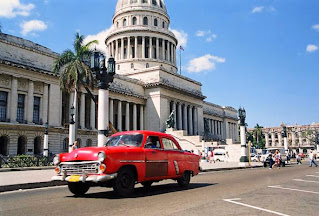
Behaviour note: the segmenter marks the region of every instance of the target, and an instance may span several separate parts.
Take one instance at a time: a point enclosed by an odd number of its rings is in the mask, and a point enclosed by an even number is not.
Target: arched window
[[[0,139],[0,154],[3,155],[8,155],[8,137],[6,136],[1,136]]]
[[[92,145],[92,140],[91,139],[87,139],[86,146],[87,147],[91,147]]]
[[[160,0],[160,7],[163,8],[163,5],[162,0]]]
[[[152,4],[156,6],[157,4],[156,0],[152,0]]]
[[[41,150],[41,138],[40,137],[36,137],[34,140],[34,155],[40,155],[42,151]]]
[[[149,18],[145,17],[143,19],[143,25],[148,25],[148,19]]]
[[[158,20],[156,19],[154,19],[154,26],[158,26]]]
[[[162,28],[165,28],[165,22],[163,20],[162,24]]]
[[[69,140],[70,139],[66,138],[63,140],[63,142],[62,149],[61,147],[62,152],[68,152]]]
[[[123,21],[123,26],[126,26],[127,24],[127,20],[125,18]]]
[[[132,21],[133,25],[137,25],[137,18],[135,17],[133,17]]]
[[[146,68],[149,68],[149,63],[146,63]]]
[[[131,63],[131,69],[134,69],[134,63]]]
[[[18,139],[18,144],[17,155],[21,155],[26,153],[26,146],[27,140],[26,142],[26,137],[22,136],[21,135]]]

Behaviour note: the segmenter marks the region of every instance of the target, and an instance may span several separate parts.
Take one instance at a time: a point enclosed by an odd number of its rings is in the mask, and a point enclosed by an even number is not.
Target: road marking
[[[318,181],[311,181],[299,179],[292,179],[295,181],[304,182],[315,183],[319,183]]]
[[[239,205],[240,205],[251,208],[256,209],[262,211],[268,212],[274,214],[284,216],[289,216],[289,215],[281,213],[266,209],[250,205],[238,202],[235,202],[242,199],[238,198],[235,198],[233,199],[223,199],[224,201]]]
[[[287,190],[295,191],[309,193],[315,194],[319,194],[319,192],[309,191],[296,189],[290,188],[286,188],[279,186],[281,185],[278,185],[274,186],[268,186],[269,188],[273,188]]]
[[[21,189],[12,191],[4,192],[0,192],[0,195],[3,195],[16,193],[27,192],[40,190],[44,190],[58,188],[68,187],[65,185],[60,186],[46,187],[41,188],[27,189]]]
[[[319,178],[319,176],[313,175],[305,175],[308,177],[312,177]]]

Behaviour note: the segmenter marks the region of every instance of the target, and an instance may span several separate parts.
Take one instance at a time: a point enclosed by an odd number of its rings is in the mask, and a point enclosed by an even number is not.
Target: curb
[[[42,182],[32,183],[20,184],[12,185],[0,186],[0,193],[4,192],[20,190],[31,189],[39,188],[50,187],[56,186],[67,185],[67,182],[57,181],[52,181],[48,182]]]
[[[204,170],[200,169],[200,172],[206,172],[217,171],[232,170],[248,169],[261,168],[263,168],[263,166],[257,165],[257,166],[241,167],[232,167],[222,168],[218,168],[206,169]]]

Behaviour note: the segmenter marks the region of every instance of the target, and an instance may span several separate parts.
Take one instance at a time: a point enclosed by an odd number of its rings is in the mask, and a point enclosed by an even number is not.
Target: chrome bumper
[[[105,175],[92,175],[88,176],[84,174],[80,176],[79,181],[80,182],[84,183],[87,182],[102,183],[113,179],[117,177],[117,173],[113,173],[115,174]],[[50,179],[53,181],[65,181],[70,182],[70,177],[72,176],[61,175],[63,176],[54,176]]]

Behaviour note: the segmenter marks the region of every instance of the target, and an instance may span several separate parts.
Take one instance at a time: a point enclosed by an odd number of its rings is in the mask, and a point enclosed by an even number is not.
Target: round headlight
[[[58,165],[60,162],[60,158],[59,154],[55,156],[53,160],[53,164],[56,165]]]
[[[98,157],[98,161],[103,162],[105,160],[106,156],[104,152],[99,152]]]

